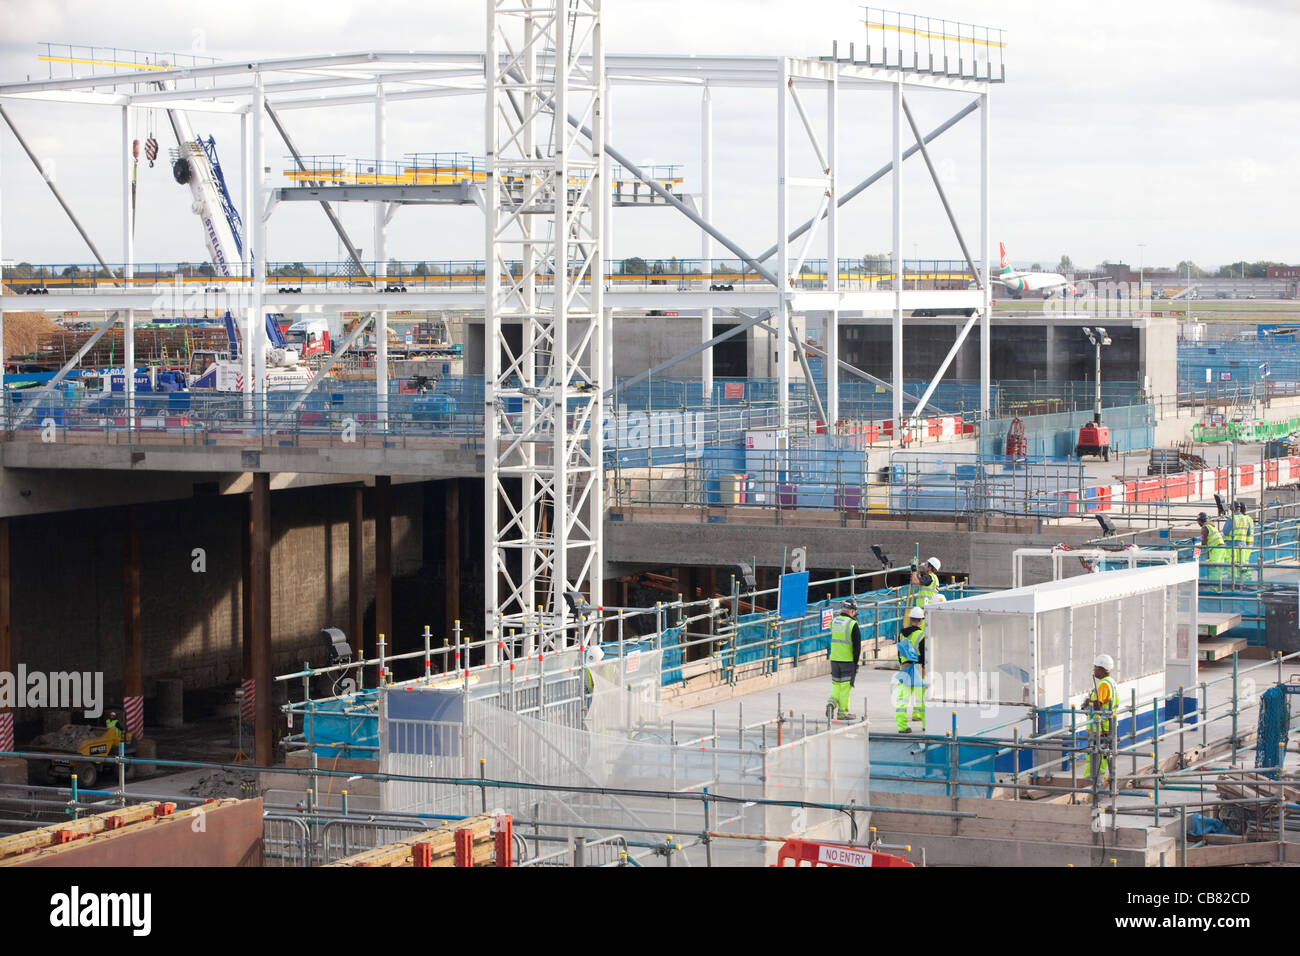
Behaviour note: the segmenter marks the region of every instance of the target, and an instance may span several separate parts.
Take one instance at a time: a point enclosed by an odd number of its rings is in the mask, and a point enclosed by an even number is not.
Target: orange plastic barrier
[[[777,866],[878,867],[884,866],[899,867],[912,867],[916,866],[904,857],[843,844],[818,842],[792,838],[786,840],[779,852]]]

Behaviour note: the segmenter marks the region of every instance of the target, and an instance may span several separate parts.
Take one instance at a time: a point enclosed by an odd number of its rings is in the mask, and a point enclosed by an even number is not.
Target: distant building
[[[1266,278],[1273,279],[1288,279],[1293,280],[1300,279],[1300,266],[1266,266]]]

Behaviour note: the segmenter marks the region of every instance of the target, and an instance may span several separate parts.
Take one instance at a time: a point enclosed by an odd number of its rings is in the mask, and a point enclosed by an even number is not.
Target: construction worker
[[[1205,560],[1209,565],[1208,579],[1220,587],[1226,566],[1231,560],[1222,532],[1214,524],[1209,522],[1207,513],[1202,512],[1197,515],[1197,523],[1201,530],[1201,546],[1205,554]]]
[[[1235,574],[1239,580],[1250,580],[1251,550],[1253,546],[1255,526],[1252,518],[1246,511],[1245,504],[1239,500],[1233,503],[1233,513],[1231,520],[1229,542],[1232,548],[1232,558]]]
[[[908,625],[901,630],[896,646],[900,667],[900,671],[894,682],[894,691],[897,729],[899,733],[912,733],[909,723],[909,709],[911,721],[920,722],[924,730],[925,708],[924,696],[925,628],[925,610],[919,606],[913,606],[908,613]]]
[[[1084,758],[1084,774],[1089,781],[1093,780],[1091,761],[1092,746],[1099,746],[1101,750],[1097,778],[1098,782],[1108,776],[1108,762],[1105,752],[1109,748],[1113,717],[1117,707],[1118,695],[1117,686],[1110,674],[1114,667],[1114,659],[1104,653],[1096,656],[1093,669],[1094,687],[1083,707],[1089,713],[1088,728],[1090,747]]]
[[[117,712],[111,709],[106,716],[105,723],[105,728],[109,731],[120,736],[122,736]]]
[[[938,592],[940,586],[937,574],[941,567],[940,560],[932,555],[919,569],[912,572],[910,583],[912,587],[916,588],[914,605],[920,607],[926,606]]]
[[[850,720],[853,716],[849,711],[851,689],[854,685],[861,649],[861,634],[857,619],[858,604],[852,596],[842,602],[839,612],[832,621],[830,651],[832,689],[826,708],[827,719]]]
[[[586,705],[590,706],[595,687],[593,674],[591,669],[602,662],[606,655],[598,642],[594,642],[588,646],[584,655],[584,675],[586,698]]]

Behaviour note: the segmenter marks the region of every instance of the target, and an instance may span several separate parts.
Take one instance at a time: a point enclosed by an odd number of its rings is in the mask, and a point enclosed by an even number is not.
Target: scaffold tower
[[[486,633],[504,639],[516,633],[528,647],[569,646],[582,640],[578,621],[584,605],[599,603],[601,590],[601,462],[603,323],[603,229],[608,195],[603,139],[605,82],[600,0],[490,0],[486,65],[489,87],[486,103],[487,251],[485,429]]]

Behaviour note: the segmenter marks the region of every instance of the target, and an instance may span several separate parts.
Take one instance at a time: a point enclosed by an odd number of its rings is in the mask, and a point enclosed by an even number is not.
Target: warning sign
[[[828,630],[831,628],[833,621],[833,611],[830,607],[822,609],[821,614],[821,630]]]
[[[856,850],[841,846],[831,845],[821,845],[819,849],[819,863],[853,867],[872,867],[872,856],[870,852]]]
[[[625,669],[628,674],[639,670],[641,659],[641,650],[634,650],[627,655]]]

